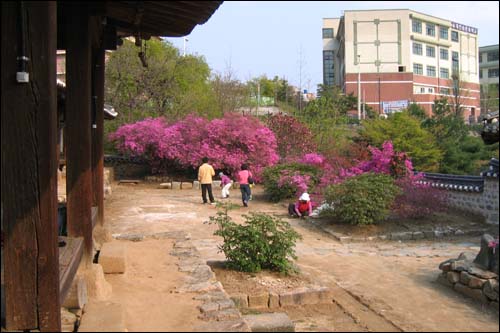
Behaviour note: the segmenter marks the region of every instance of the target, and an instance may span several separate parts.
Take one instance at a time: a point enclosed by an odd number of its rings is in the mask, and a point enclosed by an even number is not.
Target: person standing
[[[252,179],[253,177],[252,173],[248,170],[248,166],[247,164],[243,164],[241,165],[241,169],[237,174],[237,178],[240,185],[240,189],[242,194],[242,201],[244,206],[248,208],[248,202],[251,196],[250,182],[251,183],[253,183]]]
[[[232,183],[231,179],[222,172],[220,172],[219,175],[221,179],[222,194],[222,198],[228,198],[230,193],[229,192],[230,186],[231,188]]]
[[[212,166],[207,162],[209,161],[208,157],[203,157],[202,162],[204,163],[199,167],[198,176],[198,180],[201,184],[203,204],[208,204],[206,195],[208,190],[209,197],[211,205],[215,205],[215,202],[212,191],[212,177],[215,176],[215,172]]]

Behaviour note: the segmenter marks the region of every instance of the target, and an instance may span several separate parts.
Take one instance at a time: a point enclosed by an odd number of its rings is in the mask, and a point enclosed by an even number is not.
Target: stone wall
[[[452,206],[463,210],[481,214],[485,218],[488,223],[497,224],[499,223],[499,182],[498,178],[489,177],[485,177],[483,191],[481,192],[466,192],[462,191],[448,190],[448,196],[449,204]]]

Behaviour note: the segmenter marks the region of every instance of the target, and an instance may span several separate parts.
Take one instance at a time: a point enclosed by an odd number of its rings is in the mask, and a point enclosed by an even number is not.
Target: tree
[[[384,141],[392,140],[395,150],[406,152],[411,159],[416,170],[421,171],[433,172],[437,171],[443,154],[438,145],[433,135],[427,130],[421,127],[421,121],[411,116],[406,112],[399,112],[391,115],[386,119],[378,119],[368,120],[363,123],[363,127],[360,131],[361,140],[364,140],[374,146],[381,146]]]
[[[214,74],[211,81],[211,86],[215,96],[215,101],[216,101],[218,110],[223,114],[236,111],[236,109],[247,104],[249,95],[247,87],[245,85],[235,78],[235,74],[230,66],[228,66],[223,74],[219,73]]]

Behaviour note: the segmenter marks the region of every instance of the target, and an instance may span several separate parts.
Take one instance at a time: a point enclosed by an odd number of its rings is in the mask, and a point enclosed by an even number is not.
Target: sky
[[[479,37],[479,46],[499,44],[499,1],[493,1],[306,1],[225,1],[205,24],[196,26],[184,43],[184,38],[165,38],[183,52],[185,43],[186,53],[204,56],[211,69],[215,72],[223,73],[229,70],[242,82],[264,75],[271,79],[276,75],[287,80],[291,84],[316,93],[317,84],[322,83],[322,18],[341,17],[344,10],[389,9],[409,9],[477,28]]]

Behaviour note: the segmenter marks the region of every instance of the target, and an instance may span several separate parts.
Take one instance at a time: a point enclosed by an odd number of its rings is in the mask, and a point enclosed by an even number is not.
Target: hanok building
[[[358,96],[358,91],[365,104],[382,113],[389,113],[400,109],[413,102],[421,106],[430,115],[435,98],[448,97],[450,104],[461,106],[466,120],[471,115],[476,118],[479,114],[479,110],[478,33],[476,28],[406,9],[393,10],[375,10],[345,11],[341,18],[323,18],[323,61],[324,85],[339,85],[345,93]]]
[[[5,329],[13,330],[61,331],[61,307],[77,270],[92,265],[93,247],[92,238],[94,225],[104,223],[103,206],[103,154],[104,84],[105,50],[115,49],[121,37],[135,36],[138,44],[152,36],[178,37],[188,35],[196,25],[206,23],[223,1],[173,1],[163,2],[121,1],[83,2],[61,1],[22,1],[1,3],[1,135],[2,279],[2,297],[6,297],[2,309],[5,314]],[[57,178],[58,156],[57,146],[58,112],[56,59],[58,50],[66,50],[66,82],[64,106],[66,110],[67,221],[68,237],[64,239],[65,247],[59,247],[57,202]]]

